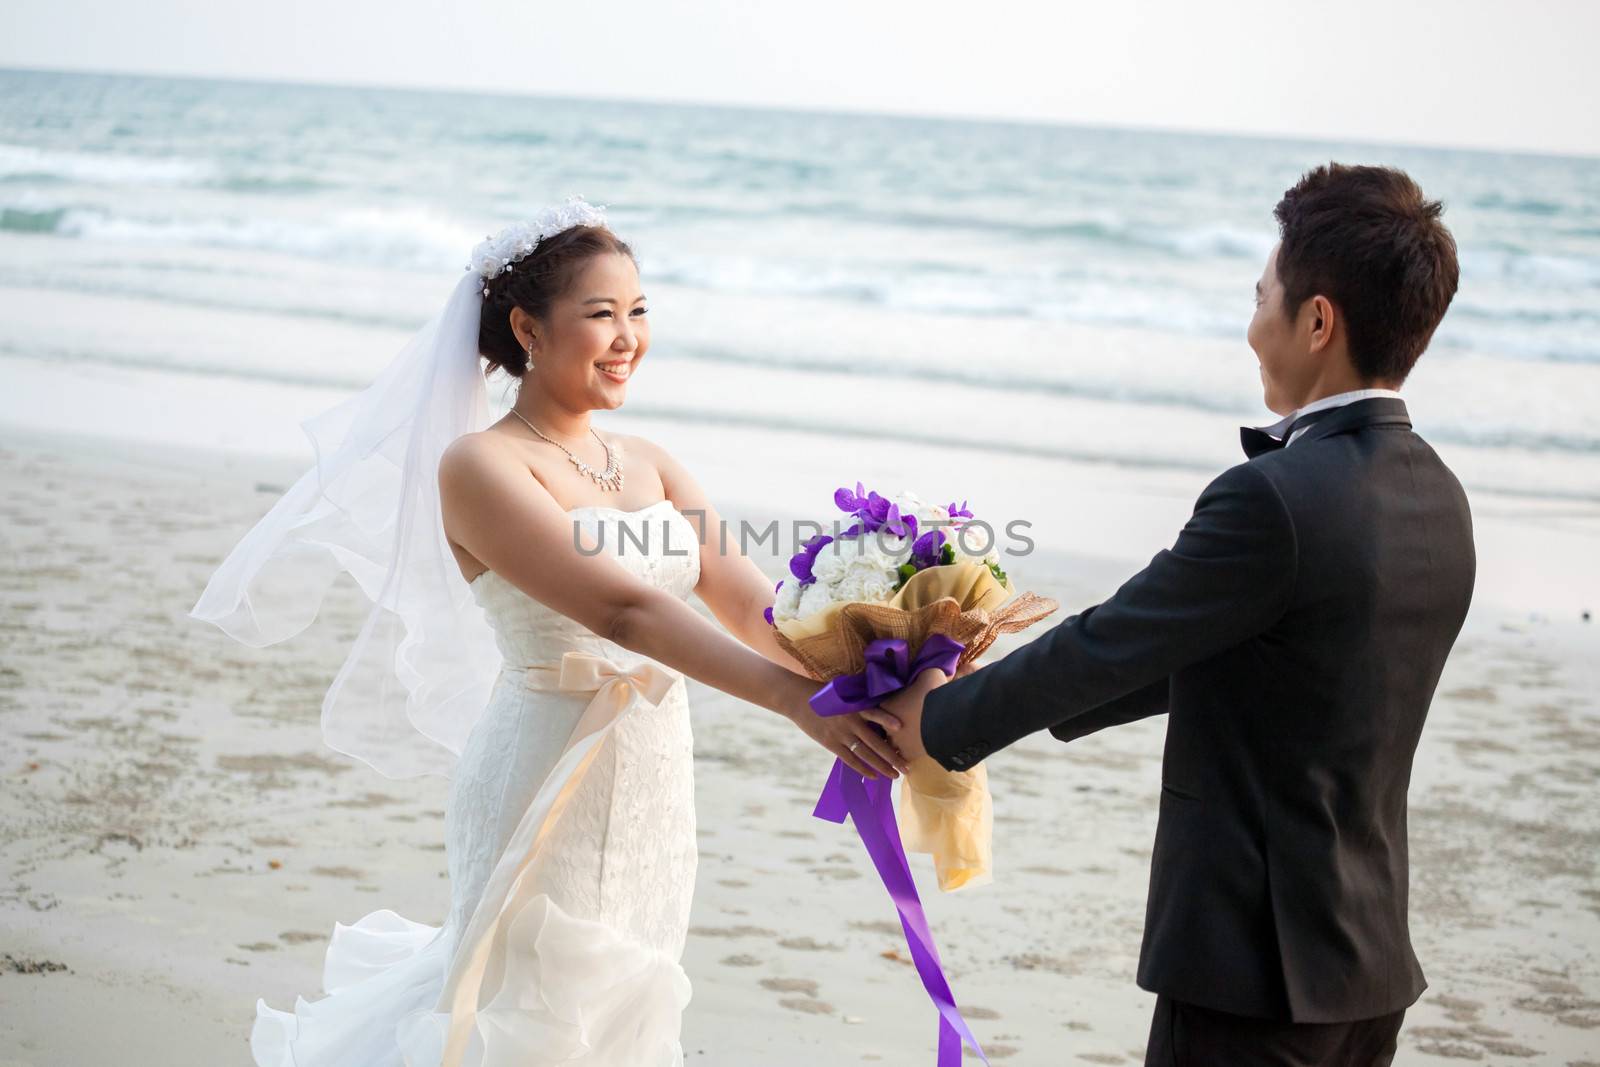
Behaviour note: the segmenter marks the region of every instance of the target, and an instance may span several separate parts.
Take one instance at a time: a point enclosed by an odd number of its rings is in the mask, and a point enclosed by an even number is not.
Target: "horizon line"
[[[1600,161],[1600,147],[1593,151],[1540,149],[1446,142],[1397,141],[1378,137],[1350,137],[1296,133],[1116,123],[1091,120],[974,113],[942,113],[816,105],[810,106],[752,101],[735,102],[689,98],[644,98],[624,96],[587,95],[527,89],[484,89],[438,84],[404,84],[361,81],[340,81],[311,78],[241,76],[137,70],[0,64],[0,72],[7,73],[121,77],[279,87],[416,93],[506,99],[536,99],[636,105],[645,107],[718,109],[732,111],[854,118],[882,118],[917,121],[1046,127],[1099,132],[1115,132],[1374,148],[1392,148],[1583,161]]]

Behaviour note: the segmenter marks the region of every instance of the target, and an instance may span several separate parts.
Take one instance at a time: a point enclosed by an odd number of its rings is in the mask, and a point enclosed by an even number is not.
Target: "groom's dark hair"
[[[1285,194],[1275,208],[1281,239],[1275,269],[1284,290],[1284,311],[1293,320],[1306,300],[1320,293],[1339,309],[1345,322],[1349,353],[1358,373],[1366,380],[1403,381],[1428,344],[1457,290],[1459,275],[1455,240],[1441,220],[1442,204],[1425,198],[1417,184],[1400,169],[1331,163],[1308,172]]]

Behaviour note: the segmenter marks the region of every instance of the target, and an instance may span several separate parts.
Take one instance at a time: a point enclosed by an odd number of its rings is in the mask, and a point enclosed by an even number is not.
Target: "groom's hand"
[[[923,705],[926,694],[946,682],[949,678],[943,671],[936,668],[928,668],[920,673],[906,688],[886,699],[881,706],[900,720],[901,727],[895,734],[895,745],[907,760],[914,760],[928,755],[923,745],[921,729]]]

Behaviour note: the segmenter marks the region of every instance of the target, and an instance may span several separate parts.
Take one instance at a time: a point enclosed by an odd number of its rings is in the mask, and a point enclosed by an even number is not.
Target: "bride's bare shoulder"
[[[614,443],[621,444],[624,453],[644,462],[655,470],[661,481],[665,496],[681,507],[687,504],[698,504],[703,498],[703,493],[685,466],[659,444],[638,435],[612,435]]]
[[[630,434],[610,433],[606,437],[612,446],[626,454],[652,461],[665,454],[661,447],[645,437]]]
[[[471,481],[518,469],[525,470],[525,466],[511,448],[503,435],[491,429],[465,433],[452,441],[441,454],[438,471],[441,489],[450,483]]]

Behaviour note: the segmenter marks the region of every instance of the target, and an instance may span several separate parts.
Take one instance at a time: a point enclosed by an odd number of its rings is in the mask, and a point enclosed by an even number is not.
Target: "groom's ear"
[[[1309,350],[1314,353],[1322,351],[1332,342],[1337,326],[1337,314],[1334,306],[1324,295],[1314,295],[1308,299],[1301,312],[1308,317],[1309,343]]]

